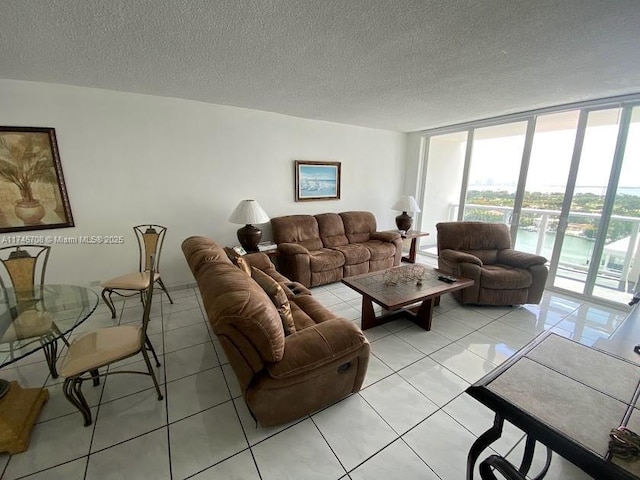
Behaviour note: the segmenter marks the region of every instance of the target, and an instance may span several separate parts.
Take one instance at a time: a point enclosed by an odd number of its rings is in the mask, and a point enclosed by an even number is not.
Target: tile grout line
[[[164,388],[165,416],[166,423],[163,427],[165,430],[167,442],[167,450],[169,473],[169,478],[173,480],[173,465],[171,451],[171,441],[169,425],[169,394],[166,364],[165,326],[164,315],[164,292],[161,292],[161,296],[162,300],[160,305],[161,317],[162,347],[163,345],[162,354],[162,366],[164,374]]]

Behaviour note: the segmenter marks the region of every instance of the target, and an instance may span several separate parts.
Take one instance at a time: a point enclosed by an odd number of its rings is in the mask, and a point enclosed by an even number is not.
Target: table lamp
[[[236,224],[244,224],[245,226],[237,230],[237,237],[243,248],[247,251],[258,251],[257,246],[261,239],[262,235],[261,230],[252,224],[261,224],[269,222],[269,217],[256,200],[248,199],[240,202],[230,216],[229,221]]]
[[[392,206],[392,210],[402,211],[402,214],[398,215],[395,219],[398,230],[406,232],[411,229],[412,221],[412,217],[406,212],[419,212],[421,211],[414,197],[406,195],[402,195],[398,201]]]

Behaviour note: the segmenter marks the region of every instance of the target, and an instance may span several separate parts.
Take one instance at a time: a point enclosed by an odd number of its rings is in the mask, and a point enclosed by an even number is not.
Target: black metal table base
[[[483,451],[501,437],[504,424],[504,419],[497,413],[494,418],[494,422],[493,426],[483,433],[473,444],[470,449],[467,459],[467,465],[466,480],[473,480],[475,464]],[[517,473],[522,477],[526,477],[532,464],[535,448],[536,441],[534,437],[527,435],[522,461]],[[532,480],[539,480],[543,479],[550,467],[552,453],[550,449],[546,447],[547,455],[545,465],[539,474]],[[485,478],[496,478],[491,474]],[[518,476],[513,476],[514,480],[521,478]],[[485,468],[485,472],[490,471]]]

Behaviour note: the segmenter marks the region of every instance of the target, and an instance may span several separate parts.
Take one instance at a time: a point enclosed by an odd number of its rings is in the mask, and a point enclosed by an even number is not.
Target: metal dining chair
[[[42,296],[39,292],[44,286],[44,281],[50,250],[50,246],[30,245],[20,245],[0,248],[0,262],[4,267],[0,274],[0,287],[2,291],[4,301],[15,303],[15,307],[7,308],[11,322],[0,338],[0,343],[9,345],[8,351],[13,359],[16,349],[36,341],[41,343],[50,372],[53,378],[58,378],[56,364],[58,348],[57,339],[61,338],[68,346],[68,341],[64,337],[47,311],[41,300]]]
[[[174,304],[162,280],[158,269],[162,247],[167,228],[159,225],[148,224],[150,225],[141,225],[133,227],[138,242],[139,250],[139,271],[120,276],[104,282],[101,285],[103,289],[101,295],[105,303],[109,308],[112,314],[112,318],[116,318],[116,312],[112,297],[114,293],[121,296],[131,296],[142,292],[147,289],[151,278],[155,279],[151,283],[157,282],[160,287],[167,296],[171,304]],[[150,275],[150,257],[154,256],[156,263],[156,270],[154,275]]]
[[[147,288],[143,292],[144,313],[141,325],[122,325],[104,328],[81,335],[72,341],[62,362],[59,373],[65,378],[63,385],[64,396],[83,414],[85,426],[91,425],[92,421],[90,408],[82,392],[82,385],[85,380],[92,380],[94,386],[99,385],[99,378],[107,375],[121,373],[151,375],[159,400],[163,398],[155,373],[150,362],[148,351],[151,351],[158,367],[160,363],[147,334],[154,287],[155,282],[148,282]],[[127,370],[119,370],[111,371],[111,366],[106,372],[100,373],[101,369],[121,360],[132,357],[141,353],[147,366],[147,371]],[[152,279],[155,272],[155,259],[152,254],[149,259],[149,273]]]

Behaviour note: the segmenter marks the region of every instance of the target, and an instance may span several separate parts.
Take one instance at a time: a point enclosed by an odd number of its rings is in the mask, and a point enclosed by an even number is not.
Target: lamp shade
[[[252,224],[261,224],[269,222],[270,218],[256,200],[248,199],[240,202],[232,213],[229,218],[229,222],[237,224],[243,224],[247,225]]]
[[[421,211],[414,197],[406,195],[402,195],[400,198],[392,207],[393,210],[405,212],[419,212]]]

